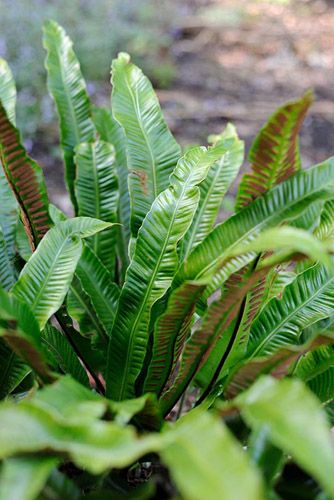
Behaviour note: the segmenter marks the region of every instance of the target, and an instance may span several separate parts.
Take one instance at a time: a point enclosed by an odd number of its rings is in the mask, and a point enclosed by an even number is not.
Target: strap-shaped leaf
[[[13,293],[29,305],[39,323],[40,328],[44,327],[46,322],[61,306],[69,287],[78,261],[81,255],[82,247],[81,239],[92,235],[96,232],[110,227],[109,223],[83,217],[75,218],[60,223],[49,231],[24,267],[13,289]]]
[[[180,160],[170,179],[171,185],[156,198],[139,231],[134,254],[126,275],[126,280],[121,293],[110,342],[108,356],[107,389],[109,395],[116,400],[132,397],[134,393],[134,385],[142,367],[145,357],[151,309],[154,303],[163,296],[171,283],[178,264],[177,244],[189,227],[199,202],[199,190],[197,186],[205,177],[209,168],[218,160],[224,150],[221,146],[208,150],[201,148],[193,148]]]
[[[118,184],[115,160],[115,154],[114,147],[109,143],[102,141],[97,141],[93,143],[81,143],[75,149],[75,160],[77,167],[77,172],[75,182],[75,191],[78,208],[78,215],[91,217],[112,223],[117,222],[118,192]],[[117,229],[114,227],[97,234],[87,240],[96,254],[113,276],[115,271],[115,253]]]
[[[0,159],[9,183],[21,208],[22,216],[27,231],[30,237],[32,246],[36,246],[48,229],[50,225],[50,221],[48,213],[48,199],[46,187],[42,170],[38,164],[29,157],[20,142],[19,133],[7,116],[4,108],[0,102]]]
[[[185,342],[189,335],[193,320],[193,315],[197,301],[200,297],[207,282],[204,283],[198,282],[186,282],[179,288],[173,291],[169,298],[166,311],[159,317],[154,327],[152,356],[144,386],[144,392],[153,392],[159,394],[164,387],[168,378],[174,371],[176,364],[180,357]]]
[[[211,282],[206,291],[206,295],[210,296],[216,289],[220,287],[229,276],[243,267],[256,257],[256,253],[252,253],[230,259],[225,266],[222,266],[228,254],[232,252],[235,247],[251,240],[263,230],[277,225],[284,221],[292,220],[302,213],[313,202],[333,196],[334,178],[334,159],[329,160],[306,171],[300,171],[288,179],[277,185],[236,214],[217,226],[193,251],[177,273],[174,283],[176,286],[187,280],[198,280],[207,273],[219,269],[214,275]]]
[[[189,230],[184,237],[182,245],[182,254],[185,259],[195,246],[203,240],[210,232],[213,227],[218,215],[224,196],[236,177],[243,160],[244,152],[244,146],[243,141],[239,140],[234,127],[230,123],[223,133],[215,138],[215,143],[222,142],[226,148],[226,150],[222,158],[211,167],[206,178],[200,185],[200,200],[198,208],[191,226]]]
[[[18,217],[18,206],[14,195],[5,175],[3,168],[0,168],[0,198],[1,202],[0,211],[0,226],[2,230],[5,247],[2,252],[7,254],[9,262],[8,267],[11,268],[11,261],[15,252],[14,246],[15,234],[15,229]],[[12,73],[6,62],[0,58],[0,99],[10,121],[15,125],[16,87]]]
[[[281,299],[274,298],[264,308],[251,327],[247,355],[248,360],[270,355],[282,347],[289,345],[299,345],[301,332],[306,328],[316,322],[331,315],[334,307],[334,278],[332,273],[328,271],[321,265],[317,264],[298,275],[294,281],[285,288]]]
[[[119,188],[118,220],[121,225],[118,229],[120,233],[121,237],[118,242],[118,251],[121,262],[121,269],[123,281],[125,276],[125,272],[129,262],[128,251],[130,236],[130,200],[128,186],[128,171],[126,151],[126,137],[122,128],[113,117],[111,109],[103,108],[93,108],[93,114],[94,122],[101,139],[113,145],[115,149]]]
[[[75,276],[71,285],[71,289],[69,302],[70,310],[74,317],[84,328],[82,333],[95,332],[98,336],[99,340],[105,340],[109,333],[114,319],[119,294],[119,290],[116,284],[112,282],[111,275],[91,248],[84,241],[84,249],[77,265]],[[50,213],[55,224],[66,220],[70,222],[62,212],[54,206],[50,204]]]
[[[122,126],[125,132],[127,143],[129,178],[129,186],[131,205],[131,235],[136,236],[137,232],[156,197],[169,186],[169,176],[172,172],[180,155],[180,148],[174,139],[165,122],[156,96],[149,80],[145,77],[140,69],[130,62],[130,57],[123,52],[112,62],[112,108],[114,117]]]
[[[32,370],[29,366],[23,362],[21,358],[17,356],[14,352],[2,338],[0,338],[0,399],[6,398],[22,381],[28,374]]]
[[[41,335],[42,335],[42,343],[48,355],[48,361],[52,360],[53,369],[60,368],[62,373],[70,374],[73,378],[82,384],[90,387],[87,374],[66,338],[61,332],[51,325],[47,324]]]
[[[54,21],[45,21],[44,28],[43,45],[47,52],[45,65],[48,73],[48,89],[55,102],[60,121],[61,143],[63,151],[65,164],[65,177],[67,186],[73,205],[77,208],[74,190],[75,171],[74,156],[74,147],[80,143],[94,141],[95,129],[92,120],[89,100],[84,80],[82,76],[79,63],[72,47],[72,42],[65,32],[63,28]]]
[[[260,379],[247,391],[240,395],[233,403],[241,409],[242,415],[250,427],[256,430],[266,428],[269,441],[287,453],[303,468],[316,478],[322,487],[326,490],[330,497],[334,496],[334,480],[332,472],[334,465],[334,447],[328,422],[319,402],[300,380],[294,379],[287,379],[278,381],[268,376]]]
[[[15,117],[16,95],[17,95],[16,88],[13,76],[11,71],[7,63],[4,59],[0,58],[0,98],[3,106],[6,111],[9,120],[15,125]]]
[[[276,184],[286,179],[292,174],[300,169],[300,161],[298,135],[301,126],[307,111],[313,100],[312,93],[307,92],[301,99],[287,103],[276,111],[270,118],[266,124],[260,131],[253,144],[249,154],[249,159],[252,168],[252,172],[244,175],[239,187],[236,204],[236,210],[239,210],[261,195]]]

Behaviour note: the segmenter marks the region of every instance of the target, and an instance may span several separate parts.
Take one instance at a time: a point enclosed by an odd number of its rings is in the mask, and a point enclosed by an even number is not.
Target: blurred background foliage
[[[163,0],[59,0],[55,1],[45,0],[0,0],[0,55],[9,62],[16,78],[19,92],[18,121],[28,135],[34,134],[38,125],[50,122],[53,118],[53,107],[45,92],[44,51],[41,45],[41,32],[43,21],[49,18],[57,20],[64,27],[75,43],[75,49],[81,62],[83,72],[89,83],[90,94],[98,92],[100,82],[108,82],[111,59],[121,50],[130,52],[137,63],[143,67],[157,85],[163,87],[170,85],[175,73],[175,68],[168,49],[171,43],[170,29],[173,18],[173,5]]]

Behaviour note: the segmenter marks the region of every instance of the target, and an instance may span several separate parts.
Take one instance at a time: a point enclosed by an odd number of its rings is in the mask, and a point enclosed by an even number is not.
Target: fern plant
[[[314,495],[334,497],[334,448],[330,436],[334,396],[332,331],[334,300],[333,231],[334,159],[302,171],[297,136],[313,97],[310,93],[279,108],[260,131],[249,152],[250,171],[243,176],[237,191],[235,213],[226,221],[216,224],[224,197],[237,177],[244,158],[244,147],[232,124],[209,138],[209,147],[193,147],[183,152],[168,128],[149,80],[122,52],[112,64],[112,108],[92,107],[71,41],[60,26],[50,20],[44,27],[48,87],[58,111],[65,168],[65,179],[75,216],[71,219],[50,203],[41,167],[26,153],[15,125],[15,87],[9,67],[0,61],[0,190],[0,360],[0,457],[2,461],[0,498],[158,498],[258,499],[290,494],[296,486],[288,474],[291,467],[299,468],[298,490],[311,487]]]

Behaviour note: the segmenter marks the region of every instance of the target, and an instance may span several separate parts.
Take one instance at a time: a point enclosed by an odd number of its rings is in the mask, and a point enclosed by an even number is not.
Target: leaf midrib
[[[268,336],[260,343],[256,349],[252,354],[250,358],[246,358],[249,360],[253,359],[256,355],[262,348],[264,346],[270,341],[271,341],[273,337],[282,326],[286,323],[302,309],[322,294],[323,290],[330,286],[330,283],[333,282],[334,278],[330,278],[326,283],[316,290],[316,292],[311,295],[308,299],[297,307],[292,310],[288,315],[283,318],[283,321],[280,321],[276,327],[272,331],[269,336]],[[260,321],[260,316],[259,318],[257,321]],[[282,300],[284,300],[284,296],[283,298]]]
[[[149,140],[145,130],[142,124],[142,116],[140,111],[139,98],[138,91],[134,94],[128,80],[129,75],[126,71],[125,78],[125,82],[134,107],[140,129],[142,133],[148,149],[150,157],[151,162],[151,166],[153,186],[153,201],[158,195],[156,172],[155,170],[156,168],[156,163],[153,152],[151,148]]]

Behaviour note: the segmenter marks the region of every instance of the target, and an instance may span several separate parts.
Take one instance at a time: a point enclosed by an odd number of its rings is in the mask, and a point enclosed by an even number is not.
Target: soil
[[[273,0],[269,1],[247,0],[217,0],[213,1],[197,0],[175,1],[179,14],[173,27],[174,41],[170,49],[177,68],[177,75],[169,90],[158,90],[158,94],[169,125],[181,144],[205,143],[209,134],[219,132],[229,120],[236,125],[240,136],[244,139],[248,148],[257,131],[276,107],[286,101],[300,96],[309,88],[314,90],[315,102],[303,126],[301,137],[303,163],[305,167],[323,160],[334,153],[334,50],[334,1],[312,0]],[[61,160],[49,154],[57,140],[57,126],[40,132],[33,146],[33,156],[44,166],[52,199],[68,210],[64,195]],[[94,97],[99,104],[108,103],[110,90],[106,83]]]

